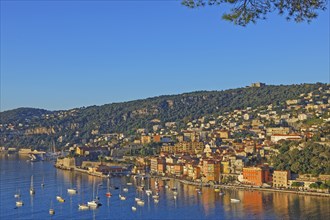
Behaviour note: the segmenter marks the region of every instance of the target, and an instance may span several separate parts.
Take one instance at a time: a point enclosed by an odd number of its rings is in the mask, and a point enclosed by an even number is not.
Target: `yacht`
[[[33,186],[33,174],[31,177],[30,191],[30,195],[34,195],[35,194],[35,190]]]
[[[139,200],[138,202],[137,200],[137,204],[141,206],[143,206],[145,202],[143,200]]]
[[[124,193],[125,192],[128,192],[128,188],[123,188]]]
[[[78,204],[78,209],[81,210],[88,210],[89,208],[90,207],[86,204]]]
[[[51,200],[50,210],[49,208],[49,213],[50,215],[54,215],[55,213],[55,211],[53,207],[53,203]]]
[[[21,194],[20,196],[20,190],[18,190],[18,192],[14,194],[14,198],[20,198]]]
[[[55,213],[55,210],[51,208],[49,210],[49,214],[52,215],[56,214]]]
[[[120,200],[126,200],[126,197],[121,195],[119,195]]]
[[[16,206],[19,207],[24,205],[23,201],[22,200],[18,200],[17,202],[16,200]]]
[[[66,190],[68,191],[67,192],[70,194],[77,194],[77,190],[74,188],[70,188]]]
[[[93,207],[91,208],[95,207],[94,208],[101,206],[101,203],[96,199],[93,200],[88,202],[87,203],[88,207]]]
[[[238,199],[233,199],[232,197],[231,202],[233,203],[237,203],[241,201]]]
[[[66,201],[60,196],[56,196],[57,202],[58,200],[61,204],[62,203]]]
[[[138,209],[134,206],[132,206],[132,211],[136,211]]]
[[[110,181],[108,177],[107,182],[107,188],[106,197],[108,197],[108,198],[112,196],[112,195],[110,191]]]

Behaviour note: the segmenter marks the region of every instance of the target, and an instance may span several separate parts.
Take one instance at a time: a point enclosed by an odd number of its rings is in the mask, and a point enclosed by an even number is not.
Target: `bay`
[[[141,193],[137,190],[136,186],[141,184],[141,180],[130,177],[114,177],[110,179],[110,185],[119,189],[111,189],[112,197],[108,198],[104,195],[107,191],[107,180],[81,173],[56,169],[51,162],[46,161],[31,163],[24,158],[20,158],[16,155],[10,155],[0,154],[0,219],[330,219],[330,198],[280,193],[252,191],[224,190],[224,195],[220,195],[211,188],[203,188],[202,193],[198,195],[194,186],[186,185],[174,180],[166,181],[159,181],[160,188],[159,195],[159,204],[155,203],[153,198],[147,196],[145,192]],[[90,201],[93,196],[93,183],[98,186],[94,193],[98,193],[102,205],[98,209],[81,211],[77,209],[79,203]],[[16,208],[14,195],[19,189],[24,205]],[[149,186],[154,192],[155,186],[155,179],[144,180],[145,186]],[[30,197],[29,190],[32,175],[36,194]],[[137,206],[135,200],[136,196],[142,197],[145,202],[145,206]],[[79,192],[74,195],[67,194],[67,189],[75,186]],[[50,216],[48,212],[52,202],[56,215]],[[59,203],[56,199],[56,195],[60,195],[65,199],[65,203]],[[173,193],[172,187],[178,187],[176,200]],[[127,196],[125,201],[120,200],[119,194]],[[240,199],[239,203],[232,203],[231,198]],[[128,192],[122,192],[123,187],[128,187]],[[136,211],[132,211],[132,206],[138,207]],[[128,186],[126,182],[132,182],[133,186]],[[44,188],[40,185],[44,182]],[[165,188],[166,184],[170,188]]]

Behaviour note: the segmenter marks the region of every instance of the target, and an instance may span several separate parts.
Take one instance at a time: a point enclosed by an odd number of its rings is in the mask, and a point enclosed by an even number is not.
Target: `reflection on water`
[[[330,219],[329,205],[330,199],[292,194],[234,190],[224,190],[225,195],[220,195],[211,188],[203,188],[202,193],[198,194],[195,186],[185,185],[173,180],[169,181],[159,181],[159,203],[155,204],[153,198],[147,196],[145,192],[137,191],[136,186],[143,183],[146,188],[150,188],[155,192],[155,179],[147,179],[143,180],[126,177],[118,177],[110,179],[112,197],[108,198],[104,195],[107,191],[107,181],[104,179],[80,173],[60,170],[55,169],[51,162],[41,162],[31,163],[13,156],[7,157],[0,154],[0,171],[1,175],[0,184],[0,219],[46,219],[50,218],[59,219],[143,219],[217,219],[221,218],[232,219]],[[93,194],[98,194],[103,205],[97,210],[78,211],[78,203],[85,203],[93,198]],[[19,188],[25,205],[19,208],[15,208],[15,200],[13,195]],[[138,206],[136,212],[132,212],[131,207],[136,204],[134,199],[137,195],[146,202],[143,207]],[[30,176],[34,174],[34,186],[37,193],[33,196],[29,196]],[[75,195],[68,195],[67,188],[76,187],[79,193]],[[49,217],[48,211],[52,200],[56,214]],[[65,199],[65,203],[59,203],[56,199],[56,195],[61,195]],[[118,194],[123,194],[127,197],[127,201],[121,201]],[[169,189],[177,186],[177,199],[174,198],[175,192]],[[231,198],[240,199],[240,203],[231,203]],[[128,187],[128,192],[121,191],[123,187]],[[132,182],[133,186],[127,186],[126,182]],[[45,187],[40,186],[44,178]],[[92,188],[95,181],[95,190]],[[114,185],[120,189],[114,189]]]

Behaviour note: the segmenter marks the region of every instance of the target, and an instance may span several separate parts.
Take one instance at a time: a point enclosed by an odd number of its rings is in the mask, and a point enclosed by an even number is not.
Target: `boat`
[[[135,198],[136,203],[137,202],[141,200],[140,198],[136,197]]]
[[[158,204],[159,203],[159,199],[154,199],[154,203]]]
[[[74,188],[70,188],[66,190],[68,191],[67,192],[70,194],[77,194],[77,190]]]
[[[173,195],[177,195],[178,193],[179,192],[175,191],[174,190]],[[200,190],[200,192],[201,192],[201,191]]]
[[[87,202],[87,205],[91,208],[96,208],[102,205],[99,201],[99,197],[96,195],[95,197],[94,193],[95,195],[95,180],[94,178],[93,187],[93,198],[95,198],[91,201]]]
[[[124,193],[125,192],[128,192],[128,188],[124,187],[126,188],[123,188]]]
[[[232,197],[231,202],[233,203],[237,203],[241,201],[238,199],[233,199]]]
[[[157,193],[151,197],[154,199],[158,199],[159,198],[159,194]]]
[[[108,197],[108,198],[112,196],[112,195],[110,191],[110,181],[108,177],[107,182],[107,188],[106,197]]]
[[[52,215],[54,215],[55,214],[55,210],[53,208],[53,204],[51,200],[51,206],[49,210],[49,214]]]
[[[120,194],[119,195],[120,200],[126,200],[126,197]]]
[[[146,203],[142,200],[138,200],[140,201],[137,201],[137,204],[140,206],[142,206]]]
[[[130,186],[133,184],[130,182],[125,183]]]
[[[90,207],[86,204],[78,204],[78,209],[81,210],[88,210],[89,208]]]
[[[165,185],[165,188],[169,188],[169,186],[167,185]]]
[[[61,203],[65,202],[65,198],[64,200],[61,196],[56,196],[57,201],[59,201]]]
[[[177,198],[177,196],[175,194],[173,198],[174,198],[175,201]]]
[[[16,206],[19,207],[24,205],[23,201],[22,200],[18,200],[17,202],[16,200]]]
[[[44,182],[44,176],[41,184],[42,189],[45,185]]]
[[[35,194],[35,190],[33,186],[33,174],[31,177],[30,191],[30,195],[34,195]]]
[[[132,211],[136,211],[138,209],[134,206],[132,206]]]
[[[62,203],[65,202],[65,201],[62,196],[62,187],[61,190],[59,191],[61,191],[60,195],[57,195],[56,198],[57,201]]]
[[[220,192],[220,189],[218,188],[214,188],[215,193],[216,192]]]
[[[90,207],[98,207],[102,204],[97,200],[99,199],[94,199],[94,200],[87,202],[87,205]]]
[[[148,196],[150,196],[152,194],[152,190],[149,189],[145,191]]]
[[[20,198],[21,194],[20,195],[20,190],[17,190],[19,191],[14,194],[14,198]]]

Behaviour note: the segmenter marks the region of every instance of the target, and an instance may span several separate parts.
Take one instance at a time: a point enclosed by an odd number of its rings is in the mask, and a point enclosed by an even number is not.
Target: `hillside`
[[[15,146],[19,147],[28,146],[50,145],[53,140],[57,141],[56,145],[61,147],[68,143],[81,143],[82,140],[88,140],[94,137],[98,134],[102,134],[116,132],[122,132],[126,134],[133,134],[139,128],[146,128],[150,130],[154,124],[158,124],[163,125],[167,122],[177,122],[178,129],[187,121],[210,115],[218,115],[236,109],[242,109],[248,107],[254,108],[260,106],[282,103],[286,100],[291,99],[298,98],[301,93],[317,92],[319,87],[326,85],[317,82],[316,84],[284,85],[275,86],[271,85],[258,88],[254,87],[239,88],[222,91],[203,91],[180,94],[181,95],[168,95],[127,102],[108,104],[100,106],[93,106],[61,111],[50,111],[37,109],[25,108],[16,109],[0,113],[1,133],[1,145],[6,146]],[[5,129],[9,123],[13,129]]]

